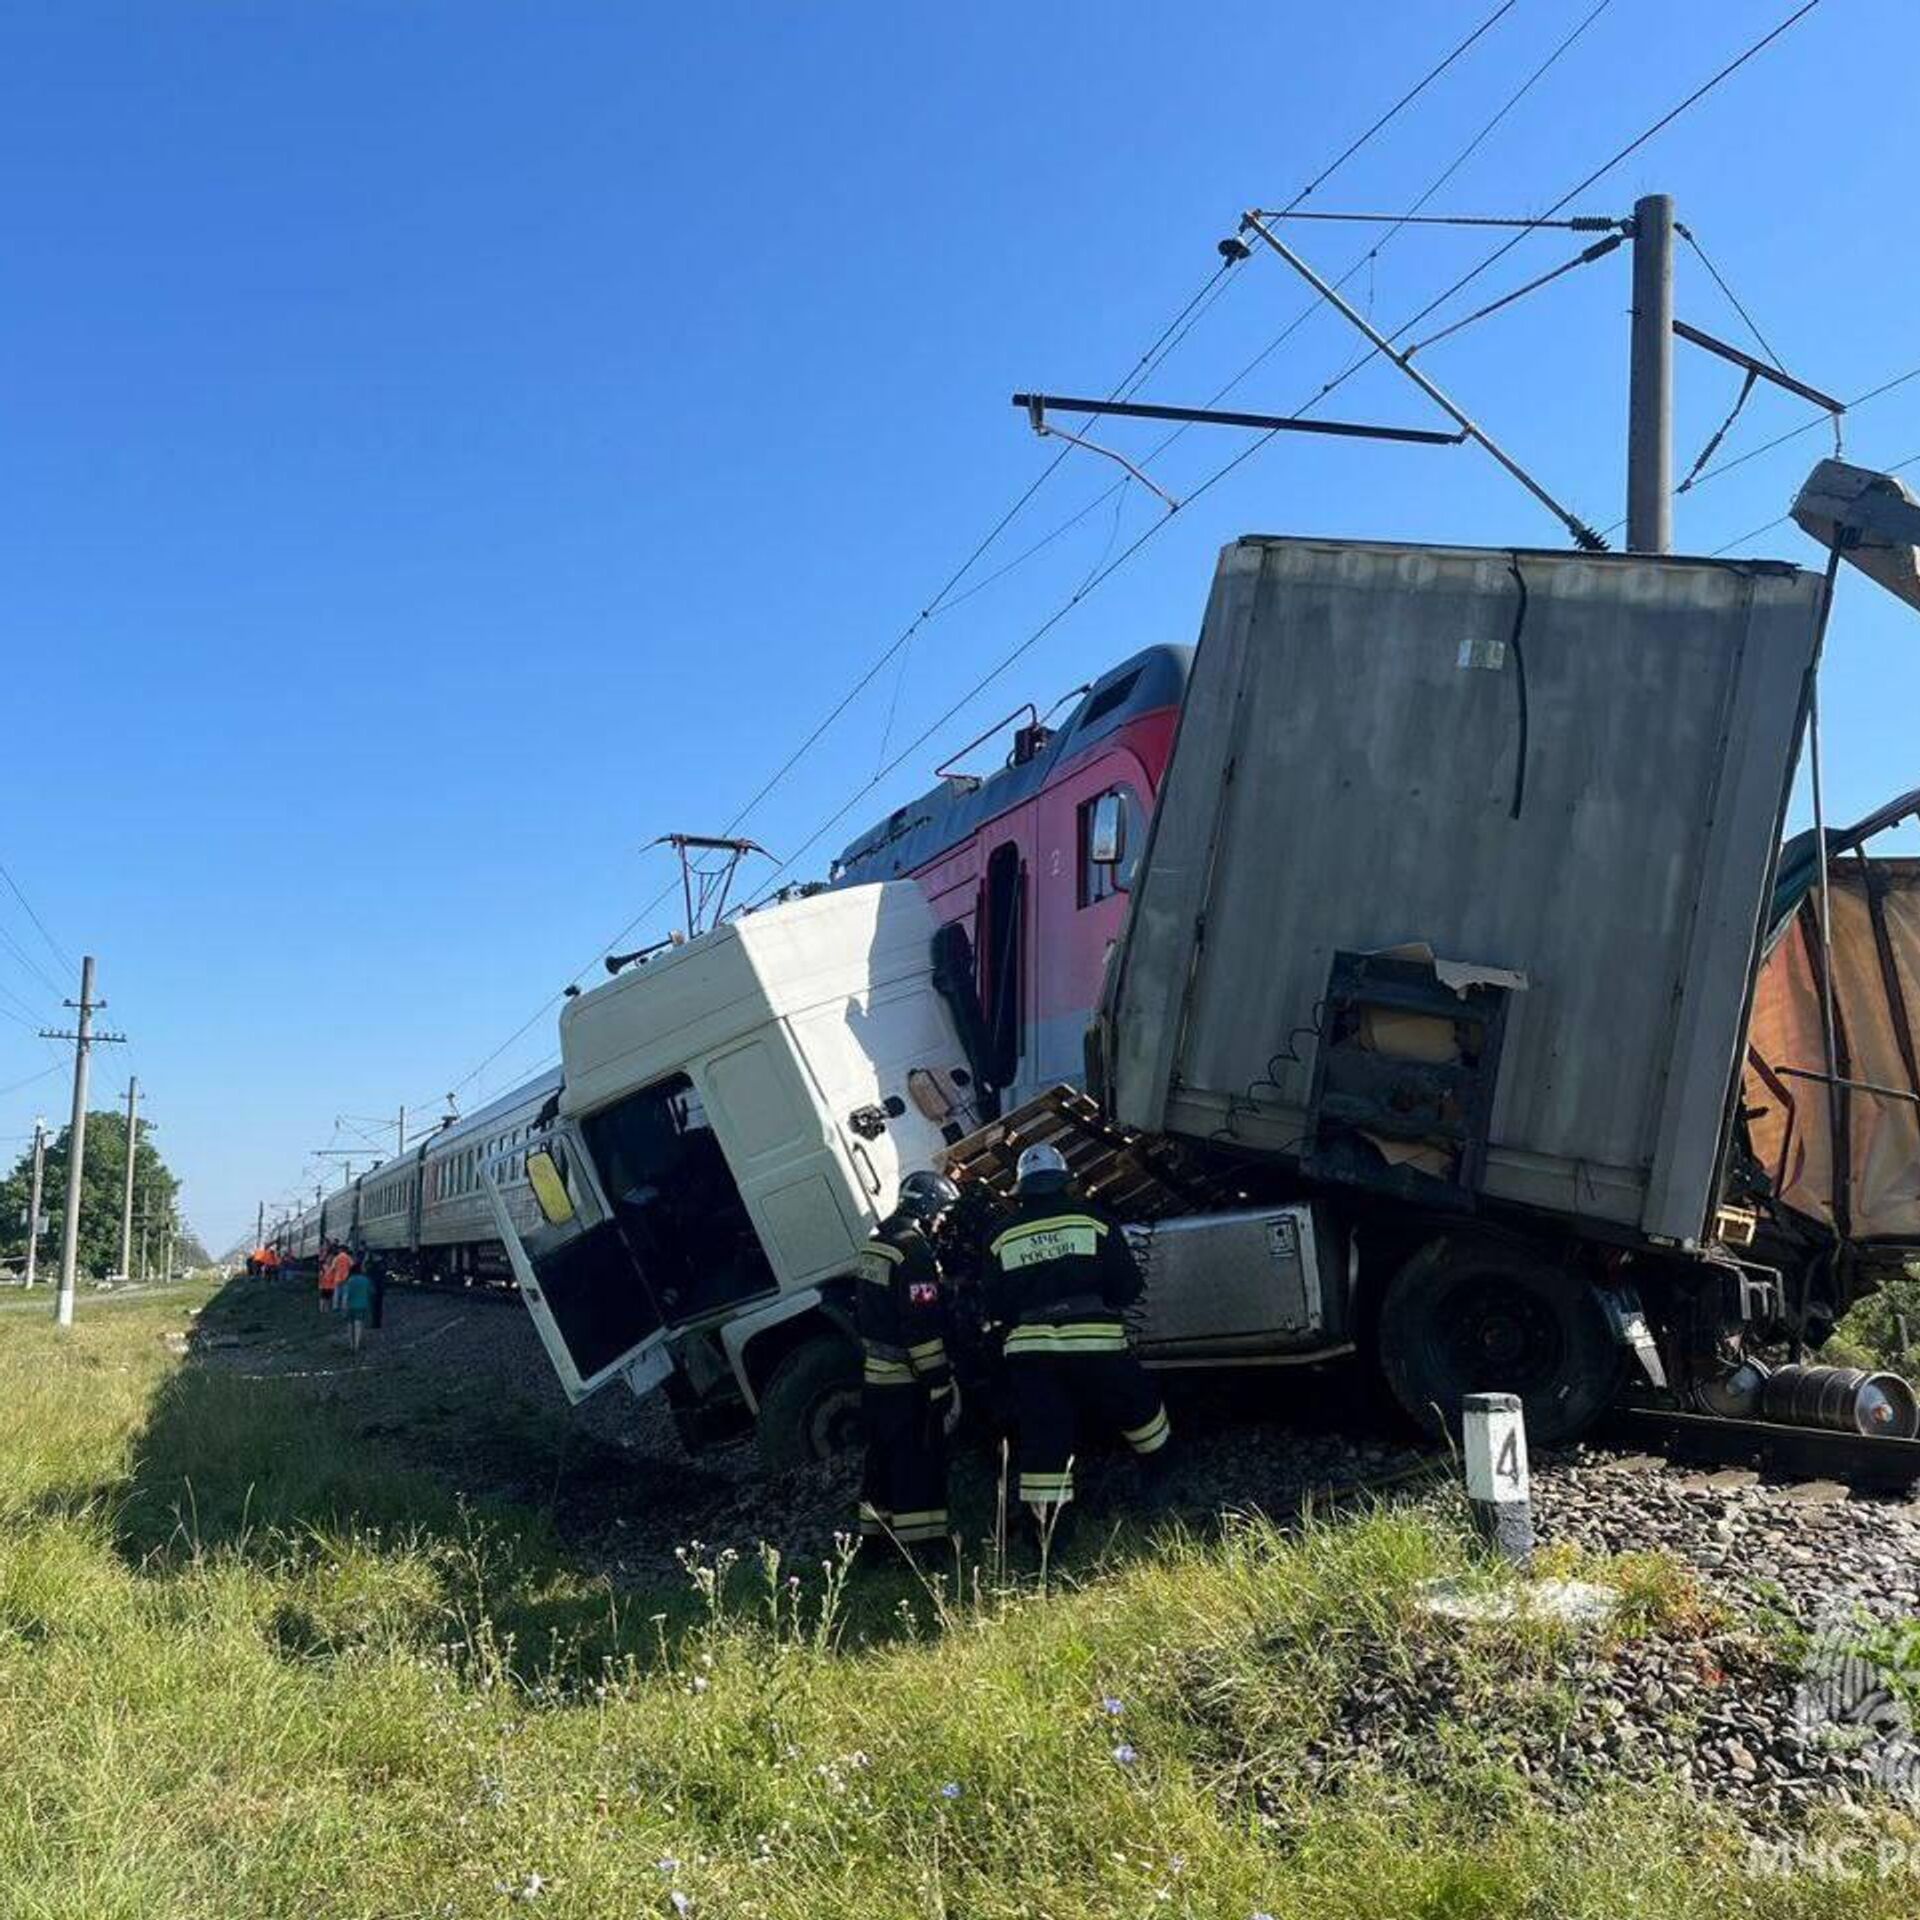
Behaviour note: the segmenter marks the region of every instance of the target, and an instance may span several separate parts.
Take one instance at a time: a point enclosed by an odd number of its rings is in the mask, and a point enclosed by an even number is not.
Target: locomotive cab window
[[[1130,890],[1140,856],[1145,814],[1135,790],[1129,785],[1117,785],[1083,802],[1078,809],[1078,905],[1086,907]]]

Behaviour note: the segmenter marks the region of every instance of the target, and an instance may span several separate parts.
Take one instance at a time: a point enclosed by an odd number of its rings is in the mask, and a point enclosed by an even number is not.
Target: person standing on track
[[[1018,1189],[1011,1216],[990,1239],[982,1281],[988,1314],[1005,1327],[1006,1374],[1017,1432],[1018,1496],[1044,1539],[1052,1536],[1073,1496],[1073,1457],[1081,1428],[1115,1430],[1145,1465],[1163,1464],[1171,1427],[1161,1395],[1131,1350],[1122,1314],[1141,1294],[1141,1277],[1117,1218],[1073,1193],[1067,1162],[1056,1148],[1042,1144],[1026,1148],[1017,1164]]]
[[[858,1527],[863,1538],[891,1538],[908,1550],[948,1540],[947,1441],[958,1421],[959,1399],[946,1346],[948,1315],[944,1278],[934,1243],[940,1224],[960,1196],[952,1181],[934,1172],[913,1172],[902,1181],[895,1211],[875,1229],[864,1252],[855,1313],[863,1354],[861,1410],[866,1449]]]

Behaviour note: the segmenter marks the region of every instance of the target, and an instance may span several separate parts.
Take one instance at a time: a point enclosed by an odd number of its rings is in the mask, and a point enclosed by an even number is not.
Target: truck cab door
[[[576,1403],[617,1377],[625,1376],[635,1394],[643,1393],[671,1371],[662,1312],[616,1224],[585,1147],[572,1122],[558,1121],[534,1134],[523,1149],[492,1156],[481,1169],[485,1191],[520,1292],[569,1400]]]

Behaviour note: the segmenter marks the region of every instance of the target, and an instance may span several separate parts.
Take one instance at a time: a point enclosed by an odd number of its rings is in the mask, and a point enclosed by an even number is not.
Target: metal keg
[[[1920,1403],[1913,1388],[1896,1374],[1828,1365],[1786,1365],[1767,1376],[1760,1388],[1760,1416],[1770,1422],[1878,1437],[1913,1438],[1920,1427]]]

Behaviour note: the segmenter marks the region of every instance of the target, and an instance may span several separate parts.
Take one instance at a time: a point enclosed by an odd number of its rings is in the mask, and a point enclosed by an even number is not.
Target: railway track
[[[1647,1407],[1629,1407],[1611,1414],[1602,1431],[1624,1443],[1662,1454],[1672,1461],[1751,1468],[1781,1480],[1830,1480],[1871,1491],[1903,1491],[1920,1482],[1920,1439],[1873,1436]]]
[[[1920,1441],[1716,1416],[1676,1409],[1632,1405],[1616,1408],[1603,1419],[1593,1437],[1602,1446],[1657,1454],[1677,1464],[1748,1468],[1780,1481],[1832,1481],[1866,1492],[1901,1492],[1920,1484]],[[387,1280],[387,1291],[476,1306],[519,1307],[519,1291],[509,1282],[460,1283],[396,1278]],[[1322,1498],[1384,1490],[1446,1467],[1445,1450],[1435,1450],[1429,1465],[1330,1481],[1320,1492]]]
[[[389,1278],[385,1283],[385,1291],[411,1293],[424,1297],[496,1305],[520,1305],[518,1289],[506,1282],[476,1284]]]

